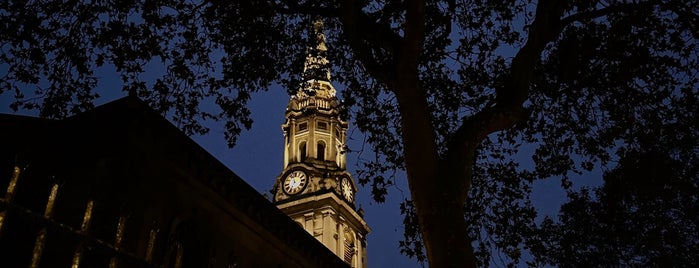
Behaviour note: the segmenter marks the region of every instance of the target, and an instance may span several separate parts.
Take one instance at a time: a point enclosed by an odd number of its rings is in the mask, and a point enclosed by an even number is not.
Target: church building
[[[330,83],[330,74],[321,22],[314,26],[317,46],[310,48],[304,75],[305,81],[296,94],[291,96],[283,125],[284,151],[283,168],[274,182],[272,201],[264,197],[219,161],[137,97],[129,96],[62,120],[0,114],[0,251],[0,267],[292,267],[366,267],[366,237],[370,230],[355,205],[354,195],[357,189],[351,174],[346,169],[346,157],[343,152],[348,124],[341,118],[335,90]]]

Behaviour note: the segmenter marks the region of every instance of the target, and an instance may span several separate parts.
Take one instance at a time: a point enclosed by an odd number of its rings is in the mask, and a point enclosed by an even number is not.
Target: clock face
[[[307,183],[308,179],[305,173],[297,170],[298,171],[294,171],[287,176],[283,182],[283,189],[286,194],[293,195],[299,193],[303,190]]]
[[[353,192],[352,185],[349,179],[347,178],[343,178],[341,182],[341,188],[343,197],[348,201],[351,202],[353,201]]]

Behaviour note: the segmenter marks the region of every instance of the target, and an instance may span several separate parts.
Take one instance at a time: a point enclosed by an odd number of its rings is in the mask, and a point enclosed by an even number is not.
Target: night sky
[[[252,129],[241,134],[235,147],[231,149],[226,144],[223,134],[223,123],[212,122],[206,125],[211,128],[208,135],[191,137],[200,145],[257,190],[261,194],[268,193],[282,169],[283,159],[283,137],[280,125],[284,122],[284,112],[289,99],[285,89],[275,85],[266,92],[261,92],[254,95],[249,105],[254,121]],[[404,197],[409,199],[407,186],[403,185],[401,189],[404,194],[394,187],[385,204],[377,204],[369,197],[369,190],[360,186],[356,198],[357,208],[361,205],[365,212],[365,219],[372,230],[368,237],[368,267],[422,267],[419,263],[400,254],[398,248],[398,242],[402,235],[402,219],[397,205]],[[98,91],[101,97],[96,101],[96,106],[127,96],[120,90],[121,85],[116,75],[106,70],[100,81]],[[23,111],[14,112],[8,107],[14,96],[10,93],[3,93],[0,97],[0,113],[36,116],[37,112]],[[360,148],[363,137],[351,124],[347,134],[352,136],[348,140],[352,149]],[[353,153],[348,156],[348,169],[355,175],[357,153]],[[0,73],[5,72],[4,66],[0,66]],[[369,153],[365,151],[363,158]]]
[[[273,85],[268,92],[261,92],[254,95],[249,106],[255,121],[251,130],[243,132],[233,150],[227,147],[223,138],[223,129],[221,125],[211,126],[211,132],[203,137],[194,137],[196,141],[230,168],[261,193],[268,193],[282,169],[283,162],[283,140],[281,125],[284,121],[284,112],[289,99],[285,89]],[[404,199],[410,199],[405,173],[399,173],[396,187],[390,187],[385,203],[377,204],[370,196],[370,186],[363,187],[359,185],[356,202],[357,207],[361,205],[365,212],[365,220],[372,230],[368,237],[368,267],[423,267],[420,263],[399,253],[398,242],[403,236],[402,216],[397,205]],[[550,179],[536,182],[532,202],[539,210],[540,219],[545,215],[556,216],[560,205],[566,198],[560,187],[560,180]],[[365,136],[355,128],[350,120],[348,144],[352,152],[347,157],[347,168],[356,177],[359,159],[359,152]],[[520,162],[524,168],[531,166],[532,160],[525,151],[521,156]],[[593,181],[576,181],[577,185],[595,185],[601,176],[595,175]],[[360,157],[366,159],[371,153],[368,144]],[[498,256],[493,256],[496,261],[490,266],[498,266]],[[343,88],[335,87],[339,92]]]
[[[251,130],[242,133],[235,147],[229,150],[223,138],[223,129],[222,125],[211,126],[211,131],[207,136],[193,138],[202,146],[261,193],[268,193],[283,167],[283,138],[281,126],[284,121],[284,112],[289,99],[285,89],[278,87],[272,87],[269,91],[256,94],[252,99],[249,107],[255,121]],[[398,205],[404,195],[399,190],[394,188],[386,203],[378,204],[371,199],[369,187],[359,187],[356,200],[357,208],[360,204],[365,211],[365,220],[372,230],[368,237],[367,247],[369,267],[422,267],[419,263],[400,254],[398,248],[398,242],[402,235],[402,217],[399,212]],[[364,136],[350,124],[348,135],[352,135],[348,140],[351,150],[359,150]],[[350,153],[347,158],[349,171],[354,175],[356,167],[358,153]],[[405,198],[409,198],[407,186],[403,184]],[[361,157],[365,157],[369,152],[364,152]]]
[[[282,170],[283,158],[283,140],[281,125],[284,121],[284,113],[289,97],[284,89],[279,86],[273,86],[267,91],[254,94],[249,104],[254,122],[252,130],[243,132],[239,137],[236,147],[228,149],[223,136],[223,123],[213,122],[207,125],[211,129],[208,135],[192,137],[195,141],[256,189],[260,194],[269,193],[276,178]],[[398,173],[397,185],[389,188],[389,193],[385,203],[378,204],[370,198],[370,188],[360,186],[356,198],[357,207],[361,206],[365,211],[365,220],[372,230],[368,237],[368,267],[423,267],[420,263],[399,253],[398,242],[402,237],[403,227],[398,205],[404,199],[410,199],[404,173]],[[565,200],[565,194],[560,188],[560,181],[555,178],[536,182],[531,200],[538,209],[540,218],[546,215],[555,216],[561,203]],[[96,101],[97,105],[112,101],[126,95],[121,90],[121,83],[113,70],[101,70],[102,75],[98,86],[101,97]],[[352,151],[347,158],[347,166],[351,173],[356,175],[357,164],[360,160],[358,152],[362,147],[364,135],[354,128],[350,119],[348,145]],[[0,96],[0,113],[13,113],[8,106],[13,94],[5,93]],[[598,184],[601,177],[598,173],[585,180],[576,182],[576,186]],[[523,152],[519,159],[523,168],[531,167],[531,159],[527,152]],[[490,266],[501,266],[498,255],[494,255]],[[362,158],[370,157],[369,145],[361,155]],[[33,115],[36,113],[21,111],[16,114]],[[0,65],[0,73],[7,71]],[[344,90],[336,85],[338,91]],[[158,75],[156,70],[153,75]]]

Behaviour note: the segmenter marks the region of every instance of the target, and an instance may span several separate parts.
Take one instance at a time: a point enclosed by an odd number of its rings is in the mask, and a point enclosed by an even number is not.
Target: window
[[[307,122],[302,122],[304,123],[300,123],[298,126],[298,131],[304,131],[308,129],[308,125]]]
[[[304,162],[306,158],[306,142],[301,142],[299,146],[299,153],[300,157],[299,161],[302,162]]]
[[[319,141],[317,145],[317,159],[323,161],[325,160],[325,144],[323,141]]]
[[[328,126],[326,122],[318,122],[317,124],[317,128],[320,130],[328,130]]]

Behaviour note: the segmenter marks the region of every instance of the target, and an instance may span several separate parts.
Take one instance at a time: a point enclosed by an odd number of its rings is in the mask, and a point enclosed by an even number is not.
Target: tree
[[[606,173],[603,186],[593,189],[594,196],[590,195],[591,190],[585,188],[579,192],[571,192],[569,201],[561,208],[560,222],[555,222],[547,218],[542,225],[542,243],[538,247],[541,261],[560,267],[574,267],[580,263],[598,266],[693,267],[699,260],[699,212],[698,202],[699,190],[699,173],[695,158],[683,163],[662,152],[652,150],[644,152],[633,152],[623,159],[616,168]]]
[[[91,107],[96,80],[93,70],[106,64],[115,66],[125,84],[124,89],[148,101],[156,109],[170,114],[186,133],[205,133],[200,120],[225,120],[229,145],[235,144],[235,135],[252,123],[244,105],[254,91],[264,90],[274,81],[293,91],[298,87],[306,42],[304,38],[313,18],[320,15],[325,21],[335,82],[344,85],[343,97],[355,125],[366,134],[378,159],[365,163],[359,182],[371,185],[374,198],[380,202],[395,179],[393,170],[405,170],[412,198],[402,205],[408,224],[402,250],[407,254],[427,259],[432,267],[470,267],[489,263],[489,251],[500,250],[517,264],[528,239],[536,235],[536,212],[529,200],[533,180],[561,176],[564,189],[571,186],[569,175],[608,165],[620,152],[640,146],[633,138],[645,129],[673,122],[681,126],[682,135],[696,135],[697,67],[697,1],[512,1],[271,1],[214,1],[165,0],[100,2],[79,1],[0,3],[2,52],[0,63],[9,67],[0,84],[0,92],[14,92],[14,108],[38,109],[44,117],[62,117]],[[140,77],[146,64],[163,63],[166,73],[150,84]],[[525,153],[522,144],[535,144],[533,169],[520,166],[513,156]],[[221,108],[216,114],[198,109],[202,101],[213,101]]]

